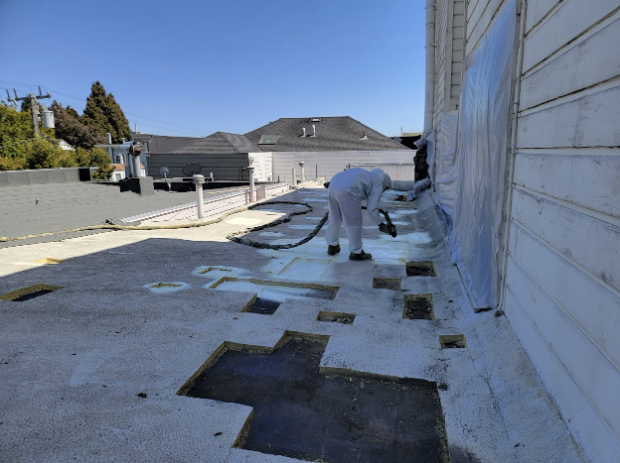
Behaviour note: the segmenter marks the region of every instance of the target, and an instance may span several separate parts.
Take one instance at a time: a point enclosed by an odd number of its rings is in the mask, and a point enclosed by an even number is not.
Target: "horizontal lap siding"
[[[520,302],[517,298],[512,287],[508,286],[506,294],[506,301],[505,310],[512,327],[519,337],[545,385],[552,393],[565,420],[570,420],[569,425],[574,436],[578,442],[589,443],[590,448],[597,449],[592,461],[602,463],[618,461],[617,447],[613,443],[614,439],[605,423],[601,421],[599,415],[583,392],[573,380],[550,344],[543,336],[535,320],[521,303],[527,306],[528,302]],[[513,278],[517,278],[515,262],[509,259],[509,275]],[[577,420],[584,424],[576,429],[574,424]],[[528,278],[524,274],[521,278]]]
[[[469,20],[468,20],[466,29],[467,33],[466,50],[465,55],[467,55],[473,51],[484,34],[487,30],[496,14],[501,8],[505,0],[479,0]]]
[[[526,72],[534,66],[544,60],[587,31],[620,7],[618,0],[598,0],[594,1],[572,0],[565,0],[534,29],[527,33],[523,66],[523,71]],[[535,2],[530,0],[527,8]],[[583,72],[586,68],[580,68]],[[580,63],[575,63],[578,67]]]
[[[446,60],[448,13],[449,0],[438,0],[436,4],[435,25],[435,58],[434,99],[434,115],[433,126],[437,131],[441,122],[441,114],[444,110],[445,100],[450,97],[445,95],[446,77]]]
[[[522,90],[521,111],[592,86],[598,83],[614,78],[620,74],[620,60],[616,59],[618,52],[618,48],[609,44],[620,44],[620,15],[616,14],[611,18],[598,26],[580,40],[570,45],[560,54],[551,59],[547,64],[524,77],[522,84]],[[541,45],[537,40],[543,37],[538,37],[525,45],[527,51],[537,48]],[[579,72],[574,72],[574,65],[579,62]]]
[[[464,57],[465,4],[464,0],[455,0],[453,8],[452,46],[452,50],[450,76],[446,77],[450,79],[449,95],[445,96],[450,99],[448,111],[458,109],[462,77],[461,79],[462,65]]]
[[[540,0],[528,0],[527,5],[526,34],[514,174],[505,305],[507,315],[559,407],[574,435],[595,462],[620,461],[620,342],[620,190],[620,133],[617,122],[620,115],[620,56],[617,51],[620,34],[620,5],[617,0],[601,0],[596,2]]]

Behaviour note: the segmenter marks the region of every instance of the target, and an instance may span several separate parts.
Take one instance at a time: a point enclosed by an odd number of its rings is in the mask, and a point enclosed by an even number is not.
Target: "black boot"
[[[357,261],[368,260],[372,259],[372,255],[368,253],[366,253],[362,250],[361,254],[356,254],[352,252],[350,254],[349,259]]]
[[[340,248],[339,244],[338,244],[334,246],[330,245],[328,245],[328,249],[327,253],[330,255],[334,255],[339,253],[341,249]]]

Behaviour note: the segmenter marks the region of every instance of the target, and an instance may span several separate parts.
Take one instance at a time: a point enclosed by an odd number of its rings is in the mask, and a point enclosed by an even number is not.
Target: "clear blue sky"
[[[244,133],[282,117],[350,116],[389,136],[398,135],[401,131],[422,131],[424,88],[424,0],[317,0],[309,2],[290,0],[111,0],[99,2],[83,0],[0,0],[0,93],[6,99],[5,88],[17,88],[20,96],[37,90],[27,85],[39,85],[52,93],[53,98],[82,112],[93,81],[99,80],[120,104],[131,124],[137,123],[139,131],[171,135],[205,136],[217,131]]]

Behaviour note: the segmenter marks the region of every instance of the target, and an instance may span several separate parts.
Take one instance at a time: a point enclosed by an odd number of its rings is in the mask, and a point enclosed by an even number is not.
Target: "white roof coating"
[[[444,232],[431,197],[423,194],[414,204],[391,201],[396,194],[388,190],[382,203],[400,223],[396,240],[373,229],[364,229],[364,249],[374,255],[373,261],[349,262],[343,233],[341,254],[328,257],[322,232],[306,245],[285,251],[259,250],[227,241],[224,236],[251,223],[266,223],[280,216],[254,209],[231,216],[236,219],[200,228],[106,233],[60,241],[0,249],[0,295],[42,282],[63,288],[24,302],[0,300],[0,460],[14,462],[50,462],[54,461],[121,462],[132,461],[293,462],[290,458],[231,448],[251,411],[250,407],[176,395],[179,389],[223,342],[273,347],[287,330],[331,336],[320,365],[390,376],[419,378],[437,382],[453,462],[580,462],[584,460],[505,317],[490,312],[474,313],[444,243]],[[282,303],[273,315],[240,312],[254,296],[255,288],[246,285],[209,288],[223,278],[339,286],[335,299],[309,298],[298,292],[277,295]],[[402,318],[404,294],[433,294],[436,320],[406,320]],[[255,241],[297,241],[309,232],[303,227],[288,227],[308,223],[302,215],[283,225],[250,235]],[[309,202],[316,207],[310,217],[323,216],[327,189],[305,187],[280,199]],[[438,277],[406,277],[405,262],[432,260]],[[356,313],[353,325],[316,321],[318,311]],[[440,349],[439,335],[465,334],[466,349]],[[402,291],[373,288],[373,278],[401,278]],[[34,263],[45,258],[63,260],[55,266]],[[287,211],[296,206],[271,205],[268,209]]]

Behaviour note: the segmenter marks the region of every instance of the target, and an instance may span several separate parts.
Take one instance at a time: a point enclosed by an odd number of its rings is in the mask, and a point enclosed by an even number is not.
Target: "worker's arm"
[[[381,224],[383,220],[379,213],[379,202],[381,197],[383,193],[383,186],[381,181],[376,177],[373,181],[373,185],[370,194],[367,199],[367,207],[368,213],[372,221],[377,225]]]

